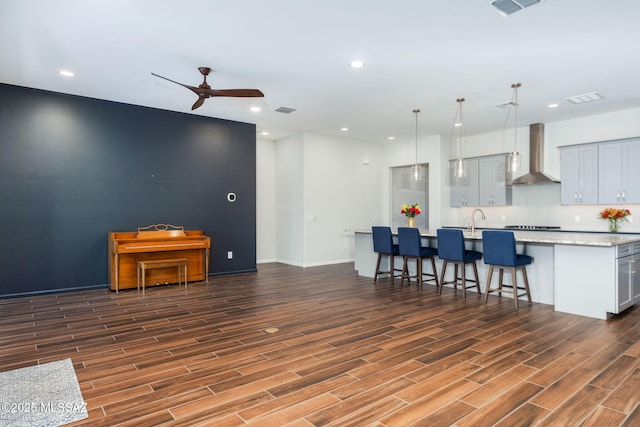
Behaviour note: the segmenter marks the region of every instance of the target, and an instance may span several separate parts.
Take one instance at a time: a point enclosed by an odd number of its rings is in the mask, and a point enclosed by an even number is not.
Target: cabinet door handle
[[[622,190],[622,201],[626,201],[626,194],[625,190]]]
[[[620,190],[617,190],[616,195],[616,199],[619,203],[620,199]]]
[[[579,195],[579,202],[582,203],[582,194],[580,190]]]
[[[577,192],[574,192],[574,203],[577,203],[578,201],[578,196]]]

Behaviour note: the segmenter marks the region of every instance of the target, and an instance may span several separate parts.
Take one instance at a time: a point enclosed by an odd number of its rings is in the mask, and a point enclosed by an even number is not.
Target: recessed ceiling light
[[[269,134],[269,132],[267,131],[264,131],[260,132],[260,135],[264,136],[268,136]]]
[[[253,106],[249,109],[253,112],[258,113],[256,112],[261,112],[261,108],[257,106]]]
[[[550,108],[556,108],[560,105],[556,103],[550,103],[552,104],[548,104],[547,107]]]
[[[456,122],[458,123],[454,123],[454,127],[461,127],[462,125],[462,123]]]
[[[394,136],[390,136],[386,138],[389,140],[394,140],[397,138]]]
[[[351,62],[350,65],[351,68],[360,68],[364,67],[364,62],[359,60],[355,60]]]
[[[340,130],[344,132],[350,131],[349,130],[349,128],[347,127],[342,127]]]
[[[67,77],[74,77],[75,75],[72,71],[66,70],[59,70],[59,74],[62,76]]]

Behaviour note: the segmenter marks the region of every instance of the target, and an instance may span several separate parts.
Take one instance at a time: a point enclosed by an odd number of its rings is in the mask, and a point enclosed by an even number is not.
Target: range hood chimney
[[[543,184],[560,183],[558,179],[548,176],[543,172],[544,142],[544,123],[536,123],[530,125],[529,163],[529,173],[512,180],[508,185],[532,185]]]

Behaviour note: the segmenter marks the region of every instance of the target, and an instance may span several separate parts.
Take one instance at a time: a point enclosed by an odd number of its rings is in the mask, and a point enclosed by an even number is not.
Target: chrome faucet
[[[481,220],[486,220],[485,214],[484,213],[480,208],[476,208],[473,212],[472,214],[471,221],[471,233],[472,237],[475,237],[475,230],[476,226],[475,215],[478,211],[481,215]]]

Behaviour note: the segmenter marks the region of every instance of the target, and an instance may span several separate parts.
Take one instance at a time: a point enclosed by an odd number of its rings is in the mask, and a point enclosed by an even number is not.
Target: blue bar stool
[[[434,281],[436,286],[439,287],[437,272],[434,258],[438,253],[437,248],[423,247],[421,243],[421,237],[418,228],[404,227],[398,227],[399,254],[403,257],[403,262],[401,286],[402,286],[406,277],[410,285],[412,277],[416,279],[420,290],[422,290],[422,284],[426,281]],[[432,267],[432,273],[423,273],[423,261],[430,258]],[[408,264],[409,260],[416,260],[416,275],[409,275]],[[425,281],[423,276],[428,276]]]
[[[458,229],[437,229],[438,254],[439,258],[443,260],[443,263],[440,280],[439,293],[442,293],[442,287],[447,284],[454,284],[454,290],[457,290],[457,285],[461,285],[463,299],[466,299],[466,289],[473,287],[474,282],[479,295],[481,292],[477,268],[476,261],[482,258],[482,253],[477,251],[466,250],[463,233]],[[449,263],[454,263],[454,279],[451,281],[445,281],[445,275],[447,267]],[[466,279],[466,266],[472,264],[475,280]],[[458,277],[459,266],[461,271],[461,276]],[[472,286],[467,286],[467,282],[471,282]]]
[[[395,274],[395,272],[401,272],[401,270],[395,268],[394,259],[396,255],[399,255],[399,246],[393,243],[393,237],[390,227],[382,226],[372,226],[374,252],[378,252],[374,281],[377,281],[378,275],[390,275],[393,284],[394,277],[400,277],[402,274]],[[381,261],[384,256],[389,257],[389,270],[381,270],[380,267]]]
[[[487,303],[489,292],[497,292],[501,298],[503,292],[508,293],[513,295],[516,310],[519,309],[518,297],[526,295],[530,306],[532,303],[527,274],[526,273],[526,265],[531,264],[533,260],[531,256],[517,254],[515,240],[513,232],[507,231],[490,231],[486,230],[482,232],[483,243],[484,259],[485,264],[490,265],[489,269],[484,297],[484,303]],[[499,282],[497,288],[491,288],[491,281],[494,268],[499,268]],[[503,276],[506,269],[511,272],[512,281],[511,285],[503,283]],[[517,283],[516,273],[518,269],[521,271],[524,283],[524,287],[519,287]],[[510,286],[512,290],[504,290],[502,286]],[[525,291],[519,294],[518,291]]]

